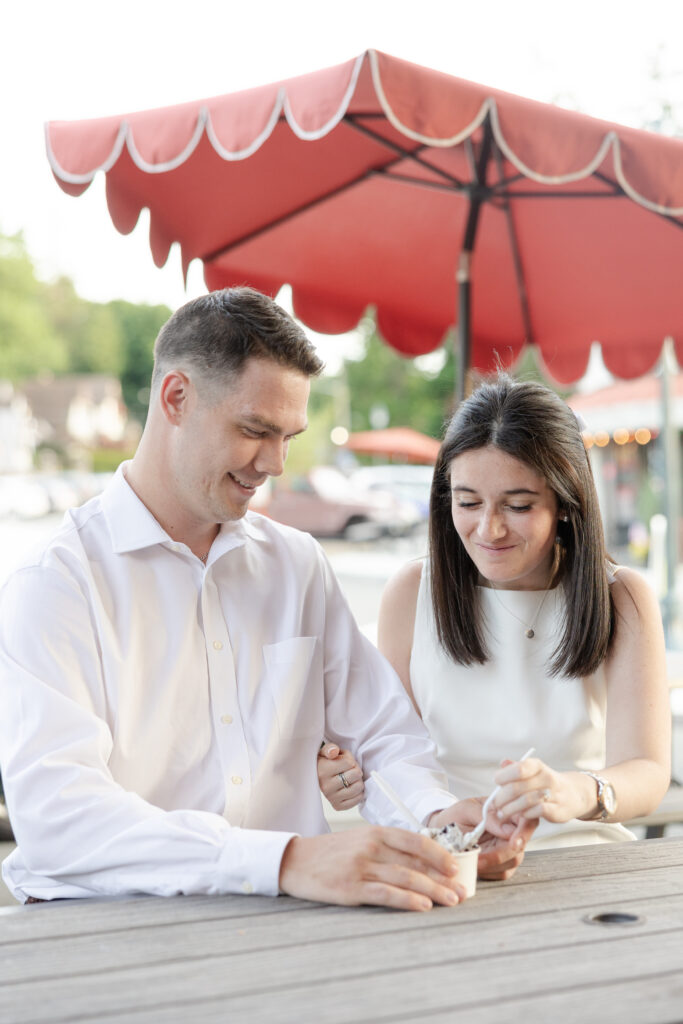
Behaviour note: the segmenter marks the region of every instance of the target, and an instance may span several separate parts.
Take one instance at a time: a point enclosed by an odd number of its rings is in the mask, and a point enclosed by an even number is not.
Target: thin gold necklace
[[[525,637],[532,640],[536,635],[534,627],[536,624],[550,589],[549,587],[544,590],[541,599],[531,622],[529,623],[522,619],[505,604],[500,597],[497,589],[490,580],[489,584],[494,593],[498,602],[505,611],[519,622],[525,627]]]

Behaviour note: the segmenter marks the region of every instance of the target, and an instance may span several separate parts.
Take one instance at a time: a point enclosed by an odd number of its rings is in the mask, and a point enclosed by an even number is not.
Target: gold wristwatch
[[[584,770],[582,773],[587,775],[595,780],[597,787],[597,795],[598,813],[588,820],[604,820],[615,812],[617,807],[617,800],[614,788],[609,781],[593,772]]]

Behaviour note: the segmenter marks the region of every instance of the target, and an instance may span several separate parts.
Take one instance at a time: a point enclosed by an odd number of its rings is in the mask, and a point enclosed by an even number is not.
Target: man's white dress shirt
[[[121,468],[101,496],[68,513],[58,533],[11,576],[0,595],[0,759],[6,796],[18,847],[3,864],[3,878],[18,900],[139,892],[160,894],[250,892],[277,895],[280,859],[293,834],[312,835],[327,831],[317,779],[316,754],[324,737],[354,751],[366,774],[378,768],[420,820],[454,801],[433,755],[433,746],[391,667],[359,632],[321,548],[308,534],[286,528],[254,512],[222,526],[205,565],[184,545],[173,541],[132,491]],[[383,824],[404,825],[371,780],[366,782],[365,817]]]

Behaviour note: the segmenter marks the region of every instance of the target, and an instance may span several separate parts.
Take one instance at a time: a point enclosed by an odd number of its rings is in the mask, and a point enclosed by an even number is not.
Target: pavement
[[[17,901],[13,898],[3,882],[0,881],[0,907],[13,906],[18,906]],[[14,848],[15,844],[11,842],[0,842],[0,861],[4,861]]]

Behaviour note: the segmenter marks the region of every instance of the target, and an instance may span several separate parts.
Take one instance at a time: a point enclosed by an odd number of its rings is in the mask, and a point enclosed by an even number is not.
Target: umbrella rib
[[[515,199],[552,199],[557,198],[614,199],[629,198],[626,193],[616,194],[601,192],[586,192],[575,190],[559,190],[551,191],[552,185],[545,191],[510,191],[500,192],[495,189],[491,189],[493,199],[502,199],[506,200]]]
[[[465,187],[466,183],[445,171],[433,165],[418,154],[428,148],[424,144],[419,146],[415,151],[410,151],[372,130],[357,119],[357,115],[346,114],[343,120],[350,126],[390,149],[402,157],[414,162],[435,174],[439,175],[450,184],[460,188]]]
[[[456,185],[443,182],[435,182],[417,178],[407,174],[401,174],[392,172],[390,167],[378,169],[372,173],[378,176],[383,176],[392,181],[429,188],[451,194],[471,190],[472,186],[465,183]]]
[[[599,172],[594,172],[593,176],[611,187],[611,193],[599,192],[583,192],[575,190],[550,191],[548,187],[542,191],[531,190],[527,191],[509,192],[508,187],[522,180],[528,180],[525,175],[518,173],[506,178],[502,173],[502,166],[498,166],[501,176],[499,182],[491,186],[493,196],[503,196],[507,198],[552,198],[556,197],[569,198],[619,198],[627,195],[618,184]]]
[[[626,191],[620,185],[601,172],[595,170],[594,176],[612,187],[619,195],[630,199],[633,201]],[[683,222],[680,220],[657,210],[648,211],[654,213],[662,219],[671,224],[679,228],[683,228]]]
[[[377,169],[371,168],[352,180],[321,195],[289,211],[261,226],[235,239],[228,244],[198,257],[203,261],[210,262],[220,257],[281,225],[327,201],[345,192],[378,173]]]

